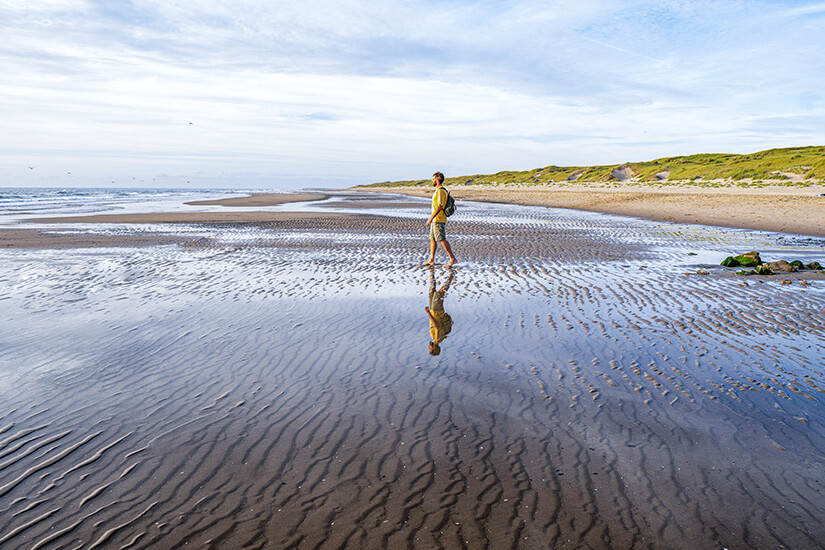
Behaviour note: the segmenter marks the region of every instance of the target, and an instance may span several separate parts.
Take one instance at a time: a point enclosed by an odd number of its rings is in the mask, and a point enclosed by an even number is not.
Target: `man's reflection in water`
[[[429,343],[428,348],[431,355],[439,355],[441,350],[440,344],[451,331],[453,322],[451,317],[444,309],[444,299],[453,279],[453,273],[450,269],[447,280],[441,288],[437,290],[437,282],[435,278],[435,270],[431,266],[430,275],[429,306],[424,308],[429,318],[429,329],[431,340]]]

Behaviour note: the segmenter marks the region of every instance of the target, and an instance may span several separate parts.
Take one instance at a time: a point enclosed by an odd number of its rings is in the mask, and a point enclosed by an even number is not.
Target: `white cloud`
[[[825,13],[825,3],[816,3],[808,5],[800,6],[786,11],[787,15],[796,17],[819,14]]]
[[[82,0],[27,0],[24,2],[17,0],[0,0],[0,8],[5,14],[15,13],[22,14],[45,13],[60,13],[68,11],[86,9],[90,6],[89,2]]]
[[[746,151],[764,147],[825,142],[821,129],[798,121],[825,115],[820,51],[825,43],[802,13],[794,20],[776,18],[787,11],[781,4],[702,1],[694,2],[528,2],[386,2],[198,2],[150,0],[119,7],[108,3],[38,2],[23,10],[20,3],[0,1],[0,72],[7,76],[0,84],[0,184],[25,184],[31,172],[21,168],[36,161],[41,173],[147,177],[160,172],[188,174],[245,174],[361,177],[365,181],[416,176],[437,165],[451,172],[482,172],[560,164],[600,163],[704,151]]]

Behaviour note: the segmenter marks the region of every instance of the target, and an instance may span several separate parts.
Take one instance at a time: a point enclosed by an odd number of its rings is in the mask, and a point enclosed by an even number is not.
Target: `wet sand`
[[[118,247],[125,246],[130,247],[168,244],[184,242],[186,240],[174,235],[139,235],[129,234],[120,236],[110,235],[98,235],[86,233],[65,233],[28,229],[10,229],[0,229],[0,249],[7,248],[37,249],[48,248],[82,248],[105,247]]]
[[[570,186],[516,187],[449,187],[455,199],[566,208],[638,217],[652,220],[782,232],[825,237],[825,197],[817,196],[825,191],[822,185],[803,188],[776,187],[759,189],[743,188],[712,188],[685,186],[663,187],[624,185],[614,188],[597,184],[575,187]],[[423,197],[432,195],[432,189],[416,188],[371,188],[379,192],[393,192]]]
[[[722,267],[697,277],[696,267],[713,265],[730,252],[758,247],[768,259],[802,257],[825,263],[822,241],[543,209],[464,203],[447,230],[462,264],[454,271],[416,267],[424,255],[422,216],[341,215],[336,217],[298,217],[213,226],[214,236],[175,245],[64,250],[5,249],[0,258],[0,548],[173,548],[187,545],[220,548],[816,548],[825,540],[825,408],[825,280],[780,285],[779,278],[750,279],[722,276]],[[453,323],[437,357],[428,354],[428,289],[449,282],[443,306]]]
[[[321,193],[258,193],[247,196],[185,202],[186,205],[200,206],[215,205],[237,207],[251,207],[270,206],[294,202],[302,202],[322,200],[328,198],[328,195]]]
[[[30,219],[30,223],[47,224],[54,226],[81,224],[193,224],[209,226],[243,225],[282,222],[295,222],[303,220],[325,220],[348,216],[340,213],[270,212],[177,212],[173,213],[124,214],[76,216]],[[187,244],[191,239],[175,234],[174,230],[149,234],[135,234],[126,232],[117,234],[98,234],[74,231],[62,232],[58,229],[27,229],[24,224],[19,228],[0,228],[0,248],[60,248],[115,247],[169,244]]]

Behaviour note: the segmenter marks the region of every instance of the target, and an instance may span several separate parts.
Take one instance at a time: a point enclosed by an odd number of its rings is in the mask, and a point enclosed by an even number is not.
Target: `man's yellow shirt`
[[[442,206],[442,210],[437,214],[433,220],[434,223],[446,223],[447,217],[443,210],[447,202],[447,191],[442,187],[438,187],[435,192],[432,199],[432,212],[435,212],[439,206]]]
[[[445,313],[443,310],[437,311],[430,310],[434,319],[430,319],[430,326],[429,328],[432,341],[438,344],[446,337],[447,333],[445,325]]]

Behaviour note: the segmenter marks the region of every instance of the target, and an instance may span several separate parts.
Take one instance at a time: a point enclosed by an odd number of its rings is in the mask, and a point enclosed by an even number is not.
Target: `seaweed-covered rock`
[[[825,273],[825,269],[819,262],[815,261],[806,264],[802,261],[798,260],[789,261],[781,260],[769,262],[763,262],[759,252],[753,251],[735,256],[728,256],[721,263],[722,266],[731,267],[757,268],[754,271],[742,270],[735,272],[739,275],[770,275],[776,273],[791,273],[806,269]]]
[[[747,267],[754,267],[762,264],[763,263],[758,252],[752,251],[754,252],[749,252],[734,257],[733,259],[737,261],[740,266]]]
[[[788,262],[784,260],[778,260],[780,261],[769,262],[762,265],[767,268],[773,272],[780,272],[787,273],[794,272],[798,271],[797,267]]]

